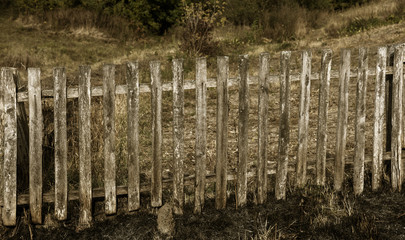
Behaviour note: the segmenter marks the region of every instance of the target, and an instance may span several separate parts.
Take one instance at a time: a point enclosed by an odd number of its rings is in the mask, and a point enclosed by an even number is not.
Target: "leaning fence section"
[[[293,75],[290,68],[291,52],[281,51],[279,67],[270,65],[271,54],[265,53],[259,54],[258,76],[249,76],[249,58],[246,54],[239,57],[237,79],[229,78],[229,57],[217,57],[216,79],[207,79],[207,58],[197,58],[195,62],[195,81],[184,80],[182,59],[172,60],[172,83],[162,83],[161,62],[157,61],[150,62],[150,84],[140,84],[139,64],[135,61],[126,63],[126,85],[115,85],[115,66],[107,63],[103,68],[103,83],[101,87],[91,85],[91,70],[89,66],[79,66],[79,87],[67,88],[65,68],[57,68],[53,70],[54,89],[50,90],[41,90],[41,71],[37,68],[28,68],[28,91],[18,93],[16,85],[18,75],[14,68],[1,68],[0,97],[1,137],[0,192],[1,218],[4,226],[16,226],[17,205],[29,205],[32,223],[42,224],[42,202],[54,202],[55,216],[58,220],[66,220],[68,215],[67,204],[69,200],[80,200],[79,225],[90,226],[92,219],[92,198],[104,197],[106,215],[117,214],[117,195],[127,195],[129,212],[140,209],[140,192],[150,191],[150,206],[159,208],[164,201],[162,192],[164,186],[171,184],[175,214],[183,214],[185,182],[191,182],[194,186],[194,212],[199,214],[203,211],[207,182],[215,182],[215,205],[217,209],[226,208],[228,180],[235,180],[235,191],[236,207],[242,207],[247,203],[248,179],[254,177],[256,202],[261,205],[268,197],[269,185],[274,184],[275,198],[286,199],[287,179],[291,157],[290,119],[291,115],[291,81],[299,81],[299,104],[298,133],[295,168],[295,182],[298,187],[305,187],[308,182],[308,157],[310,104],[317,103],[318,108],[316,138],[314,182],[323,187],[326,183],[327,145],[329,139],[336,137],[333,170],[333,186],[336,191],[342,191],[347,161],[346,146],[348,123],[349,82],[356,79],[355,141],[353,164],[353,188],[355,194],[361,194],[364,189],[365,161],[372,162],[372,189],[377,191],[381,187],[384,159],[391,159],[391,182],[393,190],[400,191],[403,182],[404,168],[402,159],[403,129],[403,45],[378,48],[375,67],[369,67],[370,50],[363,48],[359,49],[358,66],[352,65],[350,49],[340,51],[340,71],[332,71],[332,50],[322,50],[320,68],[312,68],[312,51],[302,51],[301,74]],[[43,97],[54,97],[54,136],[55,185],[53,193],[43,193],[42,172],[42,143],[44,123],[41,101]],[[104,189],[92,188],[91,143],[91,96],[103,96],[103,130]],[[126,186],[117,186],[116,180],[115,127],[115,94],[127,94],[127,117],[128,177]],[[140,181],[139,118],[139,103],[140,93],[150,93],[151,100],[152,154],[150,186]],[[17,175],[18,123],[18,102],[28,102],[29,116],[29,194],[17,195]],[[68,98],[78,98],[79,130],[79,190],[68,192],[67,102]],[[173,91],[173,180],[162,180],[162,91]],[[184,90],[196,89],[195,148],[195,175],[188,177],[184,176],[185,142]],[[269,169],[269,105],[270,89],[275,82],[280,90],[277,163],[275,172]],[[207,175],[207,91],[208,87],[216,87],[216,152],[215,175]],[[249,150],[249,104],[252,97],[248,86],[253,84],[259,85],[258,97],[257,146],[256,172],[248,172]],[[238,87],[239,100],[237,136],[238,159],[228,159],[228,129],[229,101],[228,90],[230,86]],[[371,157],[365,154],[366,139],[365,134],[367,84],[374,80],[375,89],[372,144],[373,148]],[[328,115],[331,77],[339,80],[336,136],[328,135]],[[311,80],[319,80],[318,99],[311,99]],[[237,161],[237,168],[234,175],[228,175],[229,161]],[[387,154],[384,153],[384,118],[386,122]],[[279,68],[279,75],[270,75],[270,68]],[[269,174],[275,174],[275,183],[269,182]]]

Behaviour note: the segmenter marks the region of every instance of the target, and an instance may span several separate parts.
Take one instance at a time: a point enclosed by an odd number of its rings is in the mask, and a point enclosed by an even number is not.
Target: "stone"
[[[158,229],[160,233],[165,235],[172,236],[174,235],[175,226],[175,222],[173,212],[173,206],[169,203],[165,203],[159,210],[157,219]]]

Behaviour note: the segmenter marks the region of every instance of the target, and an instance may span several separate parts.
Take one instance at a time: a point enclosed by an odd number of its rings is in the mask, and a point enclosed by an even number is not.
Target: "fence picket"
[[[92,195],[91,162],[91,91],[90,93],[91,85],[90,81],[91,71],[90,66],[80,66],[79,71],[79,180],[79,195],[80,207],[79,226],[83,227],[87,227],[91,224],[92,218]]]
[[[54,125],[55,147],[55,215],[58,220],[67,220],[67,201],[68,197],[67,188],[67,139],[66,104],[66,76],[64,68],[54,68],[53,72],[54,80],[54,90],[55,94],[54,103]]]
[[[306,186],[307,159],[308,137],[309,110],[310,102],[311,70],[311,63],[312,53],[309,51],[304,51],[302,54],[302,70],[300,84],[300,95],[299,114],[298,137],[297,167],[297,186],[302,187]]]
[[[334,189],[337,191],[341,191],[344,178],[345,155],[346,141],[347,132],[348,110],[348,92],[350,77],[350,50],[344,49],[341,54],[342,58],[341,62],[339,84],[338,120],[337,127],[336,154],[335,161],[335,166]]]
[[[161,81],[160,62],[154,61],[150,62],[151,78],[151,86],[152,120],[152,132],[153,136],[152,147],[153,151],[152,164],[152,170],[151,193],[151,207],[160,207],[162,204],[162,90]]]
[[[215,204],[217,209],[224,209],[226,206],[227,191],[226,193],[227,185],[227,166],[228,156],[227,152],[228,142],[228,98],[229,56],[217,57],[217,116],[216,123],[217,121],[216,134],[216,199]]]
[[[28,84],[29,106],[29,181],[30,203],[30,210],[32,222],[36,224],[42,224],[42,152],[43,130],[43,120],[42,111],[41,92],[40,69],[36,68],[28,68]]]
[[[126,73],[126,77],[128,89],[127,98],[127,109],[128,107],[127,122],[128,126],[127,128],[128,146],[127,144],[128,152],[128,210],[131,211],[138,210],[140,207],[140,183],[139,160],[139,66],[138,62],[128,62],[126,66],[127,68]]]
[[[268,126],[269,92],[269,76],[268,78],[270,67],[270,53],[261,53],[259,59],[259,80],[260,88],[259,92],[258,121],[259,119],[258,128],[258,151],[257,174],[257,200],[258,204],[262,204],[266,201],[267,197],[267,162],[268,156],[267,152],[268,148]]]
[[[290,65],[291,51],[281,51],[280,68],[281,69],[280,76],[280,126],[279,143],[279,147],[278,151],[279,155],[277,162],[277,171],[276,176],[275,195],[277,200],[285,199],[286,195],[286,185],[288,169],[288,165],[289,157],[288,159],[289,143],[289,129],[290,107],[289,99],[290,93]]]
[[[372,180],[372,188],[374,191],[380,188],[381,184],[382,171],[383,155],[384,151],[383,146],[383,131],[385,107],[385,89],[387,57],[387,47],[380,47],[378,50],[376,73],[375,96],[374,126],[373,139],[373,147]]]
[[[13,70],[10,68],[2,68],[1,73],[2,90],[4,94],[3,98],[4,104],[4,141],[3,178],[3,200],[2,217],[3,225],[8,226],[16,226],[17,198],[17,110],[16,87],[13,76]]]
[[[206,107],[207,105],[206,100],[206,96],[207,66],[206,58],[205,57],[201,58],[197,58],[196,61],[196,171],[195,194],[195,204],[194,213],[201,213],[202,209],[204,205],[206,176],[206,132],[207,124]]]

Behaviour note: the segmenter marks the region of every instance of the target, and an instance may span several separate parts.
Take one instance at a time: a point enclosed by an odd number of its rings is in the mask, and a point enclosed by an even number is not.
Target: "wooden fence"
[[[328,140],[327,125],[330,79],[339,78],[339,93],[334,172],[334,190],[341,191],[344,179],[345,153],[348,123],[348,85],[351,77],[357,79],[355,134],[355,148],[353,184],[355,194],[361,194],[364,188],[365,142],[365,101],[367,81],[375,81],[375,99],[372,165],[372,189],[377,190],[381,185],[383,159],[391,159],[391,181],[393,190],[400,190],[403,180],[402,151],[403,67],[403,44],[390,47],[379,47],[376,66],[369,69],[368,58],[370,54],[366,48],[359,49],[359,62],[357,74],[350,71],[351,50],[346,49],[341,52],[340,72],[332,71],[332,50],[323,50],[320,73],[311,73],[312,51],[303,51],[301,74],[291,75],[290,65],[291,51],[281,51],[279,75],[270,75],[270,53],[260,53],[258,76],[249,76],[249,59],[246,54],[239,57],[239,78],[229,79],[229,57],[217,57],[217,79],[207,79],[207,58],[196,58],[195,81],[183,81],[183,60],[177,59],[172,61],[173,83],[161,84],[161,63],[157,61],[150,62],[150,84],[140,84],[138,62],[126,63],[126,85],[115,85],[115,65],[103,65],[103,86],[91,87],[91,70],[89,66],[80,66],[79,71],[79,87],[66,88],[66,75],[64,67],[53,69],[54,89],[42,90],[40,80],[40,68],[28,68],[28,91],[17,92],[15,80],[16,69],[2,67],[0,86],[1,93],[0,106],[3,126],[0,130],[3,162],[0,166],[1,178],[0,201],[3,225],[10,226],[16,225],[17,205],[29,204],[32,222],[36,224],[42,224],[42,202],[54,202],[55,215],[58,220],[64,220],[68,217],[67,202],[71,200],[80,200],[79,225],[88,226],[92,220],[92,198],[104,197],[106,215],[117,213],[117,195],[128,195],[128,211],[134,211],[140,208],[140,191],[151,191],[151,207],[160,207],[162,203],[162,187],[169,184],[173,187],[173,202],[176,214],[183,214],[185,182],[194,182],[195,189],[194,212],[199,213],[203,210],[207,182],[215,182],[215,205],[217,209],[225,209],[227,198],[227,180],[236,180],[237,207],[247,204],[248,178],[255,177],[257,201],[260,205],[266,201],[269,187],[268,174],[276,173],[275,194],[276,199],[286,199],[286,192],[290,142],[290,82],[300,81],[297,163],[296,168],[296,184],[300,187],[307,185],[307,174],[308,130],[311,80],[319,80],[318,120],[316,152],[316,185],[326,185],[326,148]],[[92,189],[91,172],[91,96],[103,96],[104,148],[104,189]],[[44,125],[41,102],[42,97],[54,97],[55,192],[42,193],[42,142]],[[139,95],[149,91],[151,95],[152,129],[152,174],[150,187],[140,182],[139,153]],[[67,169],[67,127],[66,108],[67,98],[79,98],[79,156],[80,186],[78,190],[68,192]],[[116,186],[115,125],[115,94],[127,94],[128,185]],[[29,101],[29,194],[17,195],[17,103]],[[185,177],[183,172],[184,148],[184,92],[187,88],[196,90],[195,177]],[[162,181],[162,91],[173,91],[173,179]],[[271,82],[280,82],[280,117],[277,165],[276,171],[270,171],[268,165],[268,122],[269,88]],[[239,86],[238,153],[236,177],[228,174],[228,115],[229,107],[228,90],[230,86]],[[258,123],[258,145],[257,172],[253,175],[247,171],[248,154],[249,98],[249,88],[250,84],[259,84]],[[207,136],[207,91],[208,87],[217,87],[216,124],[216,175],[206,175]],[[386,155],[383,147],[385,110],[391,117],[387,122],[390,150]],[[386,87],[391,95],[392,102],[386,102]],[[393,51],[393,68],[389,67],[390,59],[389,51]],[[385,81],[388,73],[393,74],[392,81]]]

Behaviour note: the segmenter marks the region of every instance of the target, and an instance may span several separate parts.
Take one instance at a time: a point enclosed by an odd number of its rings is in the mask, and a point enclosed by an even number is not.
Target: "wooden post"
[[[174,59],[172,63],[173,81],[173,171],[174,175],[173,188],[174,214],[183,214],[184,196],[184,175],[183,171],[184,151],[184,88],[183,81],[184,83],[183,72],[183,59]],[[198,163],[196,158],[196,167]]]
[[[347,132],[348,110],[348,90],[350,78],[350,50],[344,49],[342,52],[342,59],[340,68],[339,87],[339,96],[337,132],[336,151],[335,166],[334,189],[341,192],[344,179],[345,155],[346,140]]]
[[[3,175],[4,157],[4,127],[5,129],[4,120],[4,115],[5,111],[4,106],[4,96],[5,92],[4,89],[5,83],[4,85],[5,80],[6,68],[1,68],[0,71],[0,201],[2,204],[4,201],[4,179]],[[0,207],[0,225],[2,225],[2,214],[3,204]]]
[[[195,202],[194,213],[201,213],[202,209],[204,205],[205,194],[206,162],[206,132],[207,126],[206,117],[206,106],[207,108],[206,97],[207,65],[206,58],[197,58],[196,61],[196,144],[196,170],[195,193]]]
[[[79,176],[80,180],[79,193],[80,208],[79,225],[81,227],[88,227],[91,225],[92,217],[92,196],[91,151],[91,90],[90,92],[91,85],[90,81],[91,71],[90,66],[80,66],[79,71]]]
[[[237,192],[237,206],[240,207],[246,205],[247,201],[247,163],[249,155],[248,140],[249,106],[249,86],[248,82],[249,78],[248,70],[249,64],[248,59],[248,55],[241,55],[239,61],[239,73],[240,77],[239,86],[239,110],[238,133],[238,169]]]
[[[383,134],[385,99],[385,89],[387,57],[387,47],[379,47],[378,52],[376,70],[375,98],[374,124],[373,141],[373,149],[372,172],[372,188],[374,192],[379,189],[381,185],[382,172],[383,154]]]
[[[4,142],[3,177],[3,190],[2,194],[3,198],[2,221],[4,226],[16,226],[17,199],[17,127],[17,113],[16,109],[17,105],[16,92],[16,86],[13,77],[13,70],[9,68],[1,68],[1,77],[4,106]]]
[[[34,224],[42,224],[42,153],[43,131],[43,123],[41,95],[40,68],[28,68],[28,84],[29,106],[29,178],[30,206],[31,219]]]
[[[355,144],[354,171],[353,181],[354,193],[357,195],[361,194],[364,189],[364,166],[365,144],[365,131],[366,109],[366,102],[368,71],[368,50],[365,48],[359,48],[359,63],[357,83],[356,100],[356,114],[355,137]]]
[[[277,200],[284,199],[286,198],[286,185],[288,169],[288,165],[289,137],[289,128],[290,106],[289,100],[290,92],[290,65],[291,51],[282,51],[281,53],[280,66],[281,70],[280,75],[280,123],[279,146],[278,151],[279,155],[277,163],[276,183],[275,188],[275,195]]]
[[[402,161],[401,157],[402,147],[402,104],[403,82],[403,46],[396,46],[394,52],[394,63],[392,93],[392,125],[391,148],[391,179],[392,187],[394,191],[401,191],[402,179]]]
[[[151,193],[151,207],[160,207],[162,204],[162,118],[162,89],[161,84],[160,61],[154,61],[150,62],[151,78],[151,91],[152,125],[152,132],[153,136],[152,147],[153,151],[152,162],[152,170]]]
[[[223,209],[226,207],[227,189],[227,165],[228,157],[227,159],[228,133],[228,90],[229,58],[225,56],[217,58],[217,116],[216,123],[217,121],[216,132],[216,199],[215,204],[217,209]]]
[[[332,56],[332,51],[328,49],[323,51],[321,61],[320,84],[319,89],[318,112],[318,126],[317,135],[316,158],[316,185],[324,186],[326,182],[326,162],[327,140],[327,123],[328,113],[330,85],[331,70]]]
[[[103,100],[104,134],[104,177],[105,199],[105,212],[107,215],[116,214],[116,170],[115,147],[115,65],[109,64],[103,66]]]
[[[257,174],[257,203],[262,204],[266,201],[267,197],[267,165],[268,153],[267,155],[268,147],[268,116],[269,94],[269,82],[270,58],[270,53],[261,53],[259,59],[259,87],[260,85],[258,104],[258,121],[259,119],[258,128],[258,151]]]
[[[139,158],[139,66],[138,62],[128,62],[126,66],[127,66],[127,79],[126,77],[128,89],[127,96],[127,109],[128,107],[127,122],[128,126],[127,129],[127,133],[128,141],[127,139],[128,157],[128,210],[131,211],[138,210],[140,207],[140,181]]]
[[[66,93],[66,76],[64,68],[54,68],[53,72],[54,82],[54,119],[55,157],[55,217],[59,220],[67,220],[67,215],[68,184],[67,179],[67,134],[66,101],[67,94]]]
[[[308,137],[309,110],[310,102],[310,96],[311,74],[311,63],[312,53],[309,51],[303,51],[302,56],[302,71],[300,81],[300,95],[299,114],[298,137],[298,142],[297,165],[297,187],[303,187],[306,185],[307,159]]]

